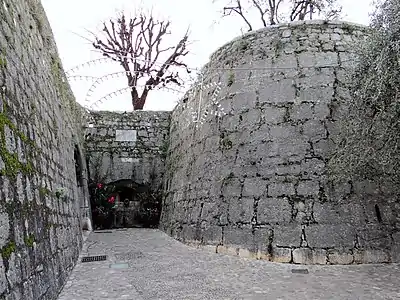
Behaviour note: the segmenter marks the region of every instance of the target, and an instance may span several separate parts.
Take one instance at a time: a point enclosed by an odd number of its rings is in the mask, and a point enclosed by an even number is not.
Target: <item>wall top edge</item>
[[[92,115],[117,115],[121,116],[145,114],[157,114],[155,115],[162,114],[168,114],[172,113],[172,111],[164,110],[160,110],[154,111],[150,110],[130,111],[116,111],[98,110],[87,110],[88,113]]]
[[[280,30],[290,29],[294,29],[304,26],[309,28],[313,28],[325,26],[332,28],[351,28],[355,30],[365,31],[369,31],[369,26],[352,22],[336,20],[329,20],[331,21],[323,20],[306,20],[302,21],[297,21],[286,23],[281,23],[276,25],[272,25],[248,32],[235,38],[219,47],[219,48],[210,55],[209,60],[212,60],[212,58],[225,48],[236,42],[249,37],[255,36],[261,33],[266,32]]]

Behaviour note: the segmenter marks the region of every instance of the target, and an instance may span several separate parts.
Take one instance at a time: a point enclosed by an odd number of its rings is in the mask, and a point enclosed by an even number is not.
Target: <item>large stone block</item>
[[[247,249],[251,251],[251,252],[255,252],[253,232],[251,228],[237,228],[234,227],[230,228],[225,228],[224,231],[223,240],[223,244],[224,246],[228,246],[234,248],[238,248]]]
[[[370,249],[366,250],[355,250],[354,253],[354,263],[365,264],[371,263],[373,264],[382,263],[386,263],[391,262],[389,252],[382,249],[383,250],[377,250]]]
[[[355,231],[353,227],[349,225],[343,224],[312,224],[305,228],[305,234],[307,242],[309,247],[314,248],[325,248],[340,247],[353,248],[355,241]]]
[[[288,263],[292,262],[292,249],[290,248],[281,248],[273,247],[272,250],[272,254],[271,259],[273,262],[284,263]]]
[[[351,264],[354,262],[354,258],[353,253],[350,249],[333,249],[328,251],[328,260],[329,264],[342,265],[346,265]]]
[[[222,235],[222,227],[218,226],[206,226],[208,227],[202,229],[201,232],[201,237],[204,244],[209,245],[216,245],[221,244],[223,238]]]
[[[295,99],[296,91],[294,83],[292,79],[283,79],[278,82],[274,82],[265,84],[265,86],[261,87],[259,93],[259,99],[260,104],[267,103],[275,104],[280,103],[293,103]]]
[[[282,225],[278,226],[278,225],[274,226],[274,228],[273,245],[279,247],[284,247],[288,248],[293,247],[300,247],[302,238],[302,230],[300,225],[298,224],[293,224],[291,225]]]
[[[254,198],[248,198],[242,197],[244,198],[230,198],[229,202],[228,219],[231,224],[244,223],[245,223],[249,224],[252,220],[254,213]]]
[[[283,199],[275,198],[263,198],[258,201],[257,214],[257,223],[262,224],[288,223],[291,219],[291,207],[287,200]]]
[[[268,196],[274,197],[281,196],[287,196],[294,195],[295,193],[295,189],[293,183],[273,183],[268,185]]]
[[[327,263],[327,255],[326,250],[322,249],[299,248],[298,248],[292,251],[293,259],[293,263],[298,264],[318,264],[323,265]]]
[[[257,177],[255,178],[248,178],[244,179],[242,196],[245,197],[260,197],[266,192],[267,182],[261,178]]]

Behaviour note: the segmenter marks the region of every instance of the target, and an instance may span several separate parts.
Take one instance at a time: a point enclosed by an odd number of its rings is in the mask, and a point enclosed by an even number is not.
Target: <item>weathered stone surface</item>
[[[349,74],[355,60],[354,45],[367,35],[366,28],[348,23],[315,21],[280,25],[250,33],[227,44],[213,54],[203,71],[209,87],[204,89],[201,98],[197,95],[180,104],[172,113],[165,177],[167,183],[161,227],[169,233],[174,228],[200,228],[214,228],[220,226],[223,238],[219,248],[251,257],[253,250],[259,258],[272,259],[272,248],[281,250],[280,261],[300,263],[339,264],[389,260],[384,254],[375,254],[379,259],[371,258],[370,249],[391,254],[390,259],[394,261],[397,244],[390,237],[396,230],[400,216],[394,200],[390,196],[390,189],[379,188],[370,182],[361,182],[333,184],[327,180],[327,162],[334,149],[338,130],[337,119],[348,107],[337,102],[352,101],[347,83]],[[214,246],[218,237],[192,233],[193,230],[182,230],[180,234]],[[193,111],[210,112],[211,107],[216,111],[203,115],[203,122],[194,124],[189,121]],[[219,102],[215,104],[213,78],[220,78]],[[353,259],[356,250],[361,253],[358,261]],[[211,202],[203,206],[201,212],[198,203]],[[224,115],[219,109],[219,104],[226,110]],[[138,137],[147,135],[138,129]],[[229,65],[231,69],[221,73]],[[252,243],[254,250],[248,247]]]
[[[164,160],[168,150],[169,122],[170,112],[160,112],[144,111],[119,113],[113,112],[90,112],[91,127],[86,129],[86,143],[90,169],[92,176],[96,172],[95,168],[98,164],[104,169],[101,176],[105,176],[105,183],[114,182],[114,181],[131,179],[139,184],[147,184],[151,183],[157,187],[161,186],[164,173]]]
[[[333,250],[329,250],[328,253],[328,261],[330,264],[334,264],[345,265],[352,264],[354,261],[354,257],[352,251],[350,251],[346,249],[335,249]]]
[[[273,246],[272,251],[271,261],[275,262],[284,263],[288,263],[292,262],[292,249],[290,248],[280,248],[274,247]]]
[[[305,228],[305,235],[309,246],[313,248],[316,247],[326,248],[335,247],[341,247],[353,248],[355,241],[355,230],[352,226],[345,224],[327,225],[312,224]]]
[[[302,264],[326,264],[327,262],[327,257],[326,250],[322,249],[299,248],[295,249],[294,249],[292,253],[293,257],[293,263]]]
[[[89,219],[89,210],[83,126],[87,114],[76,102],[69,86],[60,61],[50,27],[40,1],[5,0],[0,3],[0,115],[1,121],[0,182],[0,298],[10,300],[55,299],[77,259],[82,242],[82,222]]]

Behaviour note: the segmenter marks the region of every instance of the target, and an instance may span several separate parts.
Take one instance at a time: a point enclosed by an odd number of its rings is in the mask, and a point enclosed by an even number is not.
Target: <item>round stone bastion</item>
[[[169,148],[166,163],[165,196],[160,228],[181,242],[206,248],[216,252],[294,264],[348,264],[400,262],[399,205],[387,186],[378,185],[369,180],[333,185],[327,177],[327,160],[334,149],[339,119],[345,108],[341,103],[351,101],[349,74],[357,63],[356,48],[368,35],[368,27],[344,22],[309,21],[277,25],[248,33],[228,43],[215,52],[203,69],[197,82],[172,113]]]

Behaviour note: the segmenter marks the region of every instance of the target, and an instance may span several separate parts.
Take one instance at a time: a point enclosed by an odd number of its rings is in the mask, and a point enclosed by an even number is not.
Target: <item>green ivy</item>
[[[29,235],[24,237],[24,241],[26,246],[30,247],[34,247],[33,246],[35,242],[35,236],[33,234],[29,234]]]
[[[12,253],[16,251],[16,245],[14,241],[9,241],[1,250],[2,257],[7,260],[11,257]]]

